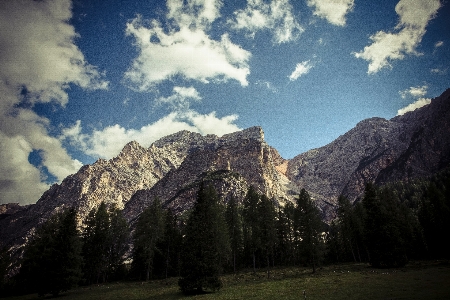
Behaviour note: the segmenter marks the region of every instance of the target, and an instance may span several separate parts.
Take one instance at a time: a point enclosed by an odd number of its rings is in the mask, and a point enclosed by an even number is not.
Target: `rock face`
[[[287,177],[297,185],[303,187],[311,193],[325,213],[328,219],[333,218],[333,211],[338,195],[343,194],[354,200],[361,196],[367,182],[382,184],[394,181],[429,176],[450,166],[450,90],[446,90],[440,97],[433,99],[431,104],[404,115],[388,120],[377,118],[373,118],[361,121],[354,128],[326,146],[306,152],[297,156],[288,162]]]
[[[126,205],[124,211],[127,218],[131,220],[140,214],[144,208],[148,206],[155,197],[159,198],[165,206],[179,212],[189,209],[192,205],[201,181],[205,179],[214,185],[219,194],[225,202],[231,196],[237,197],[240,201],[244,196],[248,188],[251,184],[261,193],[282,203],[289,200],[289,188],[283,180],[284,175],[276,169],[284,162],[279,156],[277,152],[264,141],[264,135],[260,127],[253,127],[242,131],[225,135],[220,138],[210,136],[201,147],[192,148],[190,152],[186,157],[180,167],[171,171],[161,180],[149,189],[138,191]]]
[[[353,201],[362,195],[366,183],[373,182],[379,184],[431,175],[450,166],[450,89],[424,107],[390,120],[373,118],[362,121],[354,128],[326,146],[308,151],[290,160],[283,159],[276,150],[265,142],[261,127],[254,127],[220,137],[182,131],[158,140],[147,149],[134,142],[128,143],[117,157],[110,160],[99,160],[93,164],[82,167],[77,173],[67,177],[61,184],[55,184],[33,205],[23,208],[5,207],[6,213],[0,214],[0,245],[20,246],[24,244],[36,226],[54,213],[69,207],[77,208],[80,226],[90,210],[96,207],[103,201],[123,209],[126,217],[131,223],[157,197],[168,207],[179,213],[191,208],[201,181],[214,186],[222,200],[226,201],[232,197],[242,200],[249,186],[253,185],[258,191],[277,201],[281,206],[287,201],[293,201],[301,188],[306,188],[321,209],[326,220],[332,219],[337,198],[341,194],[345,194]]]
[[[134,142],[129,142],[118,156],[108,161],[101,159],[90,165],[83,166],[78,172],[65,178],[61,184],[56,184],[43,194],[37,203],[12,215],[6,215],[0,222],[0,236],[3,244],[23,244],[34,231],[35,227],[54,213],[74,206],[77,210],[81,226],[89,212],[103,201],[110,205],[121,209],[125,208],[126,215],[131,221],[157,196],[169,207],[181,211],[191,206],[199,186],[199,182],[204,179],[214,184],[215,188],[225,200],[232,196],[242,198],[249,185],[253,185],[261,192],[282,202],[286,200],[286,189],[279,177],[284,177],[275,169],[282,159],[278,155],[274,162],[271,155],[278,153],[266,144],[261,127],[253,127],[248,129],[219,137],[212,135],[203,136],[197,133],[182,131],[158,140],[147,149]]]

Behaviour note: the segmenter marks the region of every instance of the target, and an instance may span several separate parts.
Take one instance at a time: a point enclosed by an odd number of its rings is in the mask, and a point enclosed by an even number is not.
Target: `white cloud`
[[[53,1],[2,1],[0,12],[0,66],[0,179],[0,202],[18,202],[23,204],[34,203],[48,186],[43,182],[44,178],[39,169],[44,167],[59,180],[76,171],[81,166],[80,162],[71,158],[58,139],[49,135],[50,120],[37,115],[32,109],[35,103],[52,101],[63,106],[69,101],[66,91],[72,83],[86,89],[105,89],[108,85],[96,68],[88,64],[83,55],[74,42],[77,35],[73,27],[68,22],[72,16],[71,1],[67,0]],[[33,166],[27,159],[34,150],[38,150],[42,159],[41,166]]]
[[[308,0],[307,2],[308,6],[315,8],[313,14],[317,16],[325,19],[329,22],[334,25],[340,26],[344,26],[346,22],[346,17],[347,13],[351,12],[354,6],[354,0]]]
[[[392,67],[390,61],[404,58],[406,54],[417,54],[416,49],[426,31],[426,27],[429,21],[434,17],[441,5],[439,0],[400,0],[396,6],[395,9],[400,18],[398,23],[393,32],[388,32],[380,31],[370,37],[372,44],[366,47],[361,51],[357,53],[353,53],[355,57],[364,59],[369,62],[368,74],[373,74],[386,67]]]
[[[420,108],[427,105],[431,103],[431,99],[427,98],[420,98],[414,102],[403,108],[398,110],[397,115],[402,115],[408,112],[413,111],[418,108]]]
[[[430,70],[430,72],[438,75],[446,75],[448,70],[449,69],[447,69],[434,68]]]
[[[176,75],[180,75],[187,79],[197,80],[206,83],[211,80],[224,81],[232,79],[237,80],[243,87],[248,85],[247,76],[250,72],[248,64],[251,54],[237,45],[232,43],[228,34],[223,34],[219,40],[213,40],[208,36],[207,31],[213,22],[219,15],[220,1],[206,0],[191,0],[184,4],[180,1],[170,0],[167,4],[169,11],[167,15],[170,25],[166,31],[159,22],[153,19],[147,27],[140,15],[127,24],[126,34],[135,38],[135,46],[139,49],[139,54],[125,75],[125,79],[131,83],[134,88],[141,91],[146,91],[152,88],[157,84]]]
[[[303,75],[307,74],[313,66],[310,62],[309,59],[308,61],[304,61],[300,63],[297,64],[295,69],[291,75],[290,74],[289,78],[292,82],[296,80]]]
[[[111,158],[119,154],[125,144],[131,141],[136,141],[144,147],[148,147],[153,142],[162,137],[182,130],[186,130],[203,134],[215,134],[219,136],[240,130],[238,126],[233,123],[237,120],[237,115],[231,115],[218,118],[214,112],[204,115],[192,110],[188,110],[183,112],[179,111],[173,112],[154,123],[146,125],[139,129],[126,129],[119,125],[110,126],[100,130],[95,130],[90,134],[83,134],[80,120],[72,127],[64,130],[61,139],[66,139],[85,153],[93,157]]]
[[[440,47],[444,45],[444,42],[443,41],[439,41],[435,43],[435,48],[436,48]]]
[[[168,104],[172,110],[184,110],[188,109],[190,104],[189,100],[199,101],[202,99],[197,91],[194,87],[189,87],[189,88],[177,86],[173,88],[173,94],[168,97],[162,97],[158,98],[156,102],[160,104]]]
[[[425,96],[427,94],[428,86],[424,85],[425,86],[411,87],[408,89],[401,91],[399,91],[399,93],[404,100],[407,96],[411,96],[416,98]]]
[[[397,115],[402,115],[406,113],[407,112],[413,111],[418,108],[422,107],[429,104],[432,100],[428,98],[424,98],[424,97],[427,93],[428,87],[427,85],[422,85],[424,86],[411,87],[402,91],[399,91],[401,98],[405,99],[411,97],[417,99],[416,101],[403,108],[398,110]]]
[[[243,30],[248,32],[250,36],[254,37],[257,31],[267,29],[273,31],[273,41],[278,44],[296,40],[298,37],[304,30],[300,24],[298,23],[294,14],[292,6],[289,2],[289,0],[271,0],[269,4],[263,0],[248,0],[246,8],[235,12],[235,19],[228,21],[232,28],[236,30]]]
[[[266,89],[272,92],[273,93],[277,93],[278,91],[278,90],[270,81],[258,80],[255,83],[255,85],[259,86],[263,86]]]

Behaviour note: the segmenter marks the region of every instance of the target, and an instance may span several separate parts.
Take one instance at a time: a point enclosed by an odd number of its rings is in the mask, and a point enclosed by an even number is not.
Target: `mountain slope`
[[[432,100],[431,104],[404,115],[388,120],[380,118],[374,118],[363,120],[352,129],[326,146],[306,152],[295,157],[289,161],[286,174],[289,179],[297,185],[309,191],[330,218],[338,196],[342,194],[347,195],[351,200],[355,200],[363,193],[366,183],[371,182],[382,184],[389,182],[427,176],[431,175],[450,166],[450,89],[439,97]]]
[[[191,208],[201,181],[206,181],[214,186],[224,201],[232,197],[242,200],[249,186],[253,185],[257,190],[281,204],[287,201],[293,201],[301,188],[306,188],[321,209],[326,220],[333,219],[336,201],[340,194],[345,194],[353,201],[362,195],[366,183],[373,182],[379,184],[431,175],[450,166],[450,90],[446,90],[440,97],[433,99],[429,105],[393,119],[373,118],[361,121],[355,127],[326,146],[308,151],[290,160],[283,159],[274,148],[270,147],[264,140],[264,133],[260,127],[253,127],[220,137],[182,131],[159,140],[146,149],[135,142],[128,143],[117,157],[110,160],[99,160],[91,165],[84,166],[75,174],[69,176],[60,184],[55,184],[33,205],[12,211],[0,216],[0,244],[16,247],[22,246],[38,225],[54,213],[69,207],[75,207],[78,211],[80,226],[91,209],[97,207],[101,201],[123,208],[128,221],[134,221],[156,196],[168,207],[179,213]]]

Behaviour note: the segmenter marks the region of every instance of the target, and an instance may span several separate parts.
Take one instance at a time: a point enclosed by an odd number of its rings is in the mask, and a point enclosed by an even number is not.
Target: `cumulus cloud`
[[[351,12],[354,6],[354,0],[308,0],[306,4],[310,7],[314,7],[314,11],[313,14],[321,18],[325,19],[332,24],[338,26],[344,26],[346,22],[346,17],[347,13]]]
[[[234,19],[228,21],[228,22],[234,30],[242,30],[247,32],[251,36],[255,36],[257,31],[266,29],[273,31],[273,42],[278,44],[296,40],[300,34],[304,31],[303,27],[298,23],[294,14],[292,6],[289,2],[289,0],[273,0],[268,3],[263,0],[248,0],[246,8],[236,11]]]
[[[409,96],[416,97],[414,98],[426,96],[425,95],[427,94],[428,87],[427,85],[423,85],[425,86],[411,87],[402,91],[399,91],[399,93],[403,99],[407,98]]]
[[[212,23],[219,15],[219,10],[221,6],[221,1],[207,0],[188,0],[185,5],[182,1],[169,0],[167,4],[168,8],[167,18],[170,25],[168,30],[164,29],[162,24],[155,20],[146,22],[139,16],[127,24],[126,34],[133,37],[139,54],[125,74],[125,79],[136,89],[140,91],[146,91],[152,88],[157,84],[176,75],[180,75],[187,79],[192,79],[207,83],[211,80],[221,81],[236,80],[243,86],[248,86],[247,76],[250,72],[248,64],[251,54],[231,41],[228,34],[223,34],[219,40],[212,39],[207,33]]]
[[[133,140],[145,147],[149,147],[151,143],[162,137],[182,130],[186,130],[203,134],[214,134],[219,136],[236,131],[241,130],[234,122],[238,119],[237,115],[229,115],[221,118],[217,117],[215,111],[208,114],[201,114],[191,110],[173,112],[151,124],[146,125],[139,129],[127,129],[119,125],[110,126],[100,130],[94,130],[91,135],[82,133],[81,121],[77,121],[74,126],[64,130],[60,140],[67,140],[73,145],[92,157],[101,157],[107,159],[111,158],[119,154],[125,144]]]
[[[388,32],[380,31],[370,37],[372,44],[366,47],[361,52],[353,53],[357,58],[361,58],[369,62],[368,70],[368,74],[374,74],[386,67],[391,68],[390,61],[404,58],[406,54],[417,54],[416,49],[426,31],[426,27],[428,23],[436,14],[441,5],[439,0],[400,0],[396,6],[395,9],[400,18],[398,23],[392,32]]]
[[[179,87],[177,86],[173,88],[173,94],[168,97],[161,97],[156,100],[156,103],[161,104],[167,104],[173,110],[183,110],[188,109],[190,104],[190,100],[199,101],[202,99],[199,94],[197,90],[193,87],[185,88],[187,87]]]
[[[431,103],[431,99],[423,97],[427,94],[428,86],[426,85],[422,85],[424,86],[411,87],[402,91],[398,91],[402,99],[412,98],[417,100],[403,108],[398,110],[397,115],[402,115],[408,112],[413,111],[418,108],[422,107]]]
[[[296,80],[303,75],[307,74],[313,66],[313,64],[311,64],[309,60],[308,61],[304,61],[300,63],[297,64],[295,69],[291,75],[290,74],[289,78],[292,82]]]
[[[398,110],[397,115],[402,115],[406,113],[422,107],[431,103],[431,99],[427,98],[420,98],[414,102],[403,108]]]
[[[0,202],[18,202],[24,204],[36,202],[48,186],[39,168],[44,167],[59,180],[76,171],[81,166],[80,162],[71,158],[58,139],[50,135],[48,131],[51,125],[49,120],[36,114],[33,110],[34,103],[53,102],[63,106],[68,102],[67,90],[70,84],[75,84],[85,89],[105,89],[108,85],[99,71],[93,66],[87,63],[82,53],[74,43],[77,35],[73,27],[68,22],[72,16],[70,0],[54,1],[10,1],[2,2],[0,12],[0,66],[0,175]],[[33,166],[28,159],[33,150],[38,151],[41,157],[41,166]]]

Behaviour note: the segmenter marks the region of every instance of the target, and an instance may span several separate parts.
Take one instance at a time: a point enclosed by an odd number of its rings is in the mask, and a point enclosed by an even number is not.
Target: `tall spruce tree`
[[[253,186],[250,186],[245,197],[243,201],[243,228],[244,246],[244,250],[246,257],[250,256],[252,261],[253,271],[256,274],[256,260],[257,252],[261,247],[261,231],[260,227],[261,223],[259,217],[258,208],[260,199],[259,195]]]
[[[106,204],[102,201],[97,209],[93,208],[88,215],[83,233],[83,255],[85,262],[83,271],[88,284],[103,282],[105,282],[107,278],[108,266],[108,255],[110,235],[110,220]]]
[[[258,209],[259,225],[260,231],[261,251],[264,258],[266,262],[267,269],[267,273],[268,279],[270,276],[270,261],[272,258],[272,263],[273,265],[274,253],[277,242],[276,219],[277,216],[274,204],[266,195],[262,195],[259,202]]]
[[[370,257],[369,260],[374,267],[396,267],[405,265],[408,260],[409,248],[413,243],[413,231],[411,225],[412,218],[408,209],[401,204],[393,190],[388,188],[378,189],[371,184],[367,184],[363,201],[363,204],[366,210],[365,227],[365,233],[366,243]]]
[[[231,256],[231,261],[233,268],[233,272],[236,272],[237,268],[237,264],[239,264],[240,258],[242,254],[243,248],[243,240],[242,223],[242,219],[239,207],[236,198],[232,197],[227,204],[225,217],[227,222],[228,232],[230,238]]]
[[[113,207],[109,212],[110,224],[109,231],[107,259],[107,275],[117,279],[123,277],[125,272],[125,264],[124,266],[125,255],[129,248],[129,242],[130,232],[128,224],[121,211],[117,207]]]
[[[311,199],[308,193],[305,189],[302,189],[297,200],[296,213],[296,231],[298,235],[298,249],[301,260],[312,266],[314,274],[316,270],[316,266],[322,262],[324,255],[324,250],[325,246],[322,237],[322,233],[324,230],[324,225],[320,216],[320,212]]]
[[[22,289],[28,292],[37,292],[41,296],[48,294],[57,295],[61,292],[68,290],[79,282],[81,278],[81,267],[82,263],[81,248],[81,239],[77,228],[76,217],[76,213],[74,209],[70,209],[64,212],[56,214],[38,228],[31,241],[25,248],[22,265],[20,270],[19,279],[20,285]]]
[[[154,265],[154,261],[155,253],[163,251],[157,247],[164,238],[165,229],[166,213],[163,209],[159,199],[155,198],[148,208],[143,211],[139,217],[136,226],[134,237],[133,264],[133,268],[140,274],[145,273],[145,279],[148,281],[151,277]]]
[[[218,201],[217,193],[211,185],[206,186],[202,183],[197,196],[197,199],[187,221],[182,249],[181,264],[181,274],[182,278],[179,281],[179,285],[182,292],[187,294],[192,293],[201,293],[207,290],[215,291],[221,288],[222,284],[220,277],[222,270],[222,265],[229,251],[229,239],[227,235],[227,229],[223,211]]]

